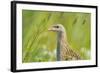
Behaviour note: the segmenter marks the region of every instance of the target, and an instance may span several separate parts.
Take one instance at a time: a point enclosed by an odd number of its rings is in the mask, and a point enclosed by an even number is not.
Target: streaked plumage
[[[67,40],[66,33],[64,26],[60,24],[55,24],[57,25],[51,25],[53,26],[48,29],[51,31],[53,31],[57,33],[57,60],[59,61],[63,60],[61,61],[68,60],[76,60],[81,59],[78,53],[77,53],[69,46],[68,41],[65,40]]]

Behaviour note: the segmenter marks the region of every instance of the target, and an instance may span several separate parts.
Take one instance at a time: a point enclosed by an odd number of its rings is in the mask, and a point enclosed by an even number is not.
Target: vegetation
[[[91,25],[90,21],[91,15],[90,13],[86,13],[72,12],[60,12],[44,11],[27,10],[23,10],[22,13],[22,60],[24,63],[31,62],[41,62],[56,61],[56,43],[57,39],[56,38],[56,34],[53,32],[49,32],[48,29],[51,25],[60,23],[61,24],[65,27],[67,35],[68,41],[70,45],[73,49],[79,53],[84,60],[90,59],[90,55],[91,47],[90,48],[91,42],[91,28],[90,30]]]

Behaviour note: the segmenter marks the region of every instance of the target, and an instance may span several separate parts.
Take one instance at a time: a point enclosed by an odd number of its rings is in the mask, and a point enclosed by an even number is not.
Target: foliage
[[[90,48],[91,40],[90,36],[91,28],[90,30],[91,24],[90,18],[91,14],[87,13],[71,12],[62,12],[46,11],[41,11],[27,10],[23,10],[22,13],[22,45],[22,61],[26,63],[29,62],[41,62],[56,61],[56,34],[52,32],[49,32],[48,29],[51,25],[59,23],[63,25],[65,27],[67,35],[68,41],[70,45],[73,49],[79,53],[84,60],[86,59],[90,59],[90,54],[91,46]]]

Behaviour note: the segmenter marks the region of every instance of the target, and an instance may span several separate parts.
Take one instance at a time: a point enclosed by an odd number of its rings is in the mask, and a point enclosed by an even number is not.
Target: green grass
[[[91,43],[91,39],[90,37],[91,33],[90,29],[91,25],[90,21],[91,15],[90,13],[68,12],[58,12],[42,11],[37,11],[27,10],[23,10],[22,13],[22,60],[24,63],[31,62],[41,62],[56,61],[56,33],[50,32],[49,33],[48,29],[51,25],[59,23],[63,25],[65,27],[67,35],[68,41],[70,45],[73,49],[79,53],[84,60],[89,59],[90,59]]]

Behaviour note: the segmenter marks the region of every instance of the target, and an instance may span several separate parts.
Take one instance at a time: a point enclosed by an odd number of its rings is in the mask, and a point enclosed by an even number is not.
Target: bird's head
[[[53,25],[48,29],[49,31],[60,32],[64,32],[65,30],[63,25],[61,24],[56,24],[54,25]]]

